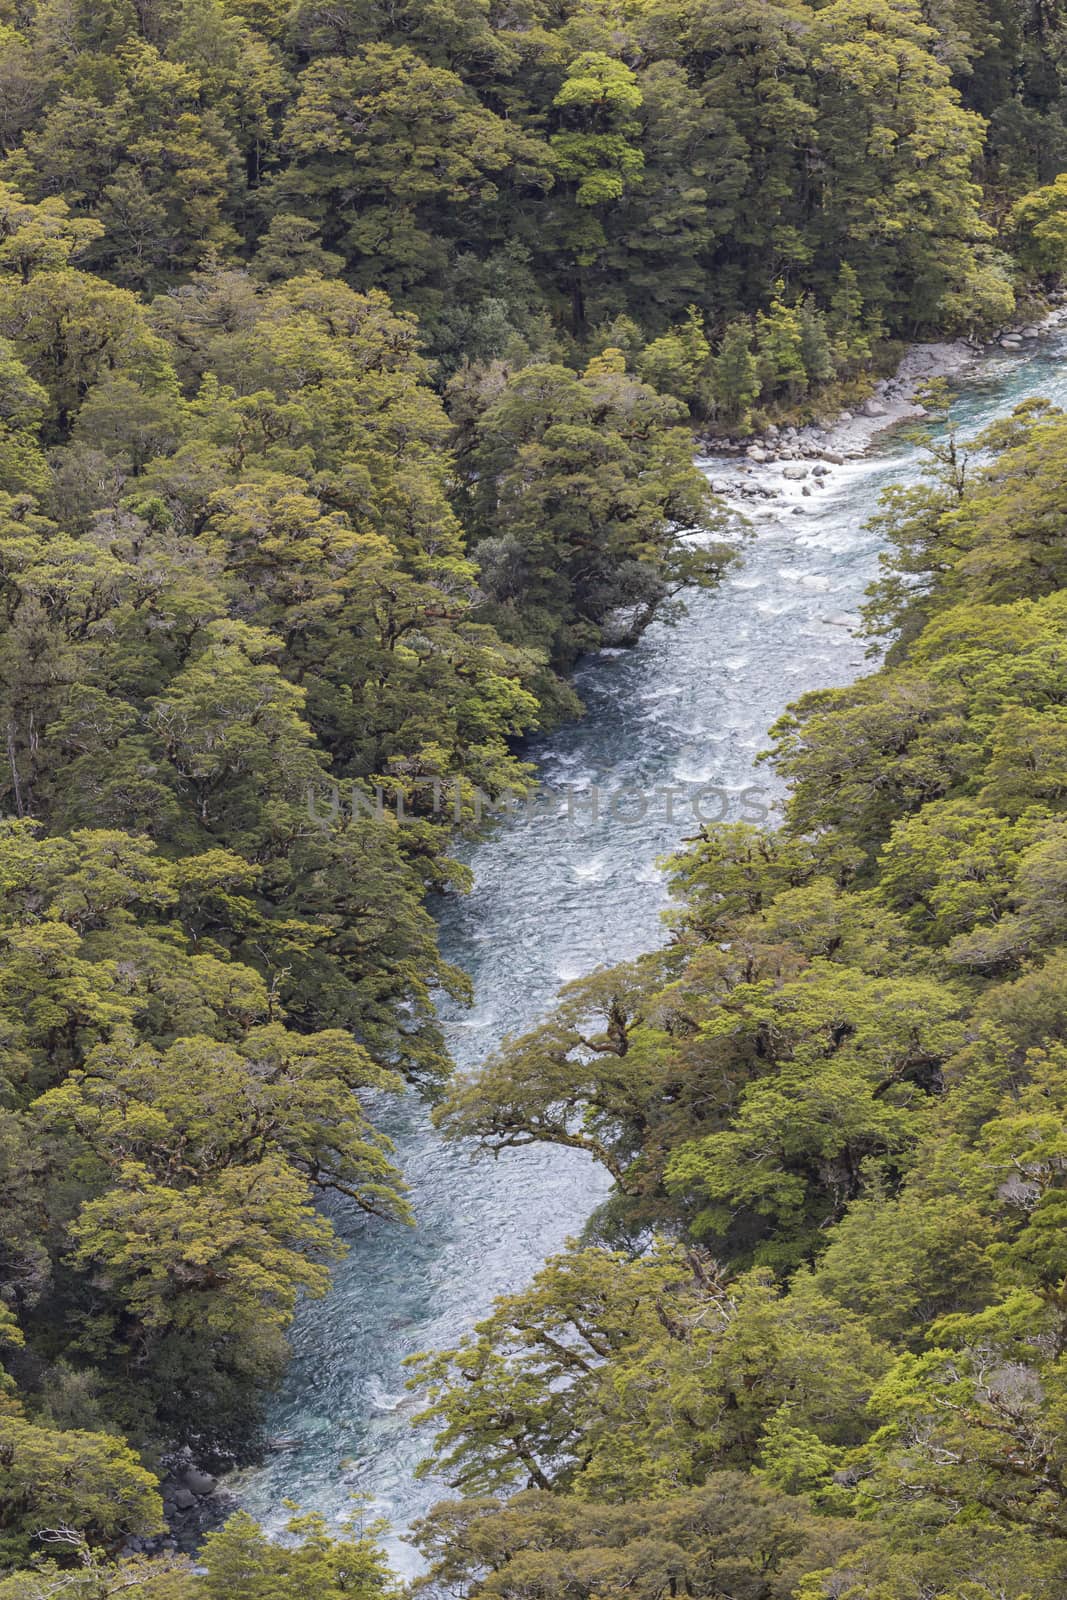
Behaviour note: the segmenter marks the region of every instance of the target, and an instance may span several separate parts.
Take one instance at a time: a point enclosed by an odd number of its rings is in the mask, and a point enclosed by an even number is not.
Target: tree
[[[839,370],[847,371],[863,364],[871,356],[871,341],[864,324],[863,314],[864,306],[857,275],[848,262],[842,262],[830,302],[828,325],[832,340],[833,358]]]
[[[865,1494],[889,1493],[903,1510],[907,1499],[922,1497],[929,1524],[949,1520],[941,1505],[947,1480],[953,1482],[953,1495],[998,1529],[1062,1541],[1064,1521],[1057,1422],[1063,1403],[1062,1361],[1043,1359],[1035,1349],[1035,1337],[1050,1335],[1056,1344],[1057,1313],[1026,1292],[1018,1291],[976,1314],[944,1318],[935,1331],[943,1342],[921,1356],[902,1356],[872,1397],[872,1409],[884,1422],[869,1446],[875,1469]]]
[[[173,376],[167,364],[165,346],[149,332],[142,310],[131,294],[70,268],[35,272],[27,284],[12,278],[0,279],[0,335],[10,340],[19,357],[48,394],[50,404],[45,426],[52,442],[66,438],[89,389],[105,372],[122,371],[152,394],[173,392]]]
[[[1032,271],[1047,275],[1058,275],[1067,265],[1067,172],[1057,177],[1054,183],[1039,188],[1017,200],[1009,216],[1009,227],[1014,231],[1017,253],[1022,263]]]
[[[0,470],[9,495],[40,494],[48,483],[48,472],[38,441],[39,424],[48,405],[48,396],[17,357],[12,346],[5,340],[0,345]]]
[[[198,1560],[116,1551],[159,1527],[150,1463],[180,1447],[221,1466],[249,1458],[299,1295],[323,1293],[338,1239],[317,1200],[405,1222],[406,1191],[370,1098],[408,1079],[437,1098],[442,1129],[495,1150],[553,1141],[599,1160],[616,1185],[587,1233],[456,1346],[420,1362],[439,1457],[466,1495],[425,1522],[432,1585],[515,1600],[728,1594],[736,1600],[1062,1600],[1065,959],[1064,417],[1032,401],[970,449],[931,390],[928,480],[888,497],[873,530],[893,547],[867,617],[890,640],[885,666],[850,687],[804,696],[776,729],[778,769],[792,788],[780,829],[705,828],[669,866],[675,900],[665,949],[568,986],[555,1013],[452,1086],[437,995],[468,996],[468,979],[442,958],[427,892],[460,892],[470,878],[449,840],[478,824],[482,796],[523,793],[523,735],[578,708],[562,674],[583,651],[634,640],[728,561],[688,424],[709,410],[731,432],[890,356],[885,337],[981,331],[1012,316],[1017,272],[1052,284],[1060,268],[1067,90],[1054,5],[1001,0],[656,0],[628,8],[408,0],[0,0],[0,802],[0,1542],[7,1539],[0,1600],[394,1598],[374,1537],[300,1517],[275,1541],[242,1515],[207,1540]]]
[[[711,348],[706,338],[697,308],[691,305],[685,323],[644,347],[637,360],[638,376],[661,392],[673,394],[684,400],[694,412],[701,410],[706,394],[706,382]]]
[[[982,1242],[991,1229],[987,1210],[964,1193],[963,1175],[946,1193],[940,1184],[911,1183],[895,1196],[878,1189],[854,1201],[835,1229],[814,1273],[819,1287],[836,1301],[861,1314],[873,1333],[894,1344],[921,1349],[930,1324],[946,1314],[979,1309],[992,1292],[992,1273]],[[933,1163],[924,1152],[923,1170]],[[951,1156],[959,1161],[961,1152],[955,1147]]]
[[[752,352],[752,331],[747,319],[732,321],[726,328],[714,365],[714,390],[717,408],[725,422],[743,432],[748,429],[751,419],[750,406],[759,398],[760,384],[756,359]]]
[[[279,213],[273,217],[259,246],[254,265],[255,275],[267,282],[318,273],[324,276],[336,276],[344,267],[344,257],[323,249],[317,225],[309,219],[289,213]]]
[[[727,1128],[676,1149],[667,1167],[667,1181],[671,1189],[711,1203],[697,1212],[692,1225],[699,1235],[723,1240],[735,1229],[756,1241],[758,1259],[778,1262],[806,1254],[859,1190],[863,1170],[877,1165],[890,1177],[899,1172],[902,1155],[924,1132],[942,1066],[959,1043],[958,1002],[951,992],[917,980],[874,980],[816,960],[810,970],[780,987],[765,983],[739,993],[741,1028],[757,1036],[759,1054],[771,1069],[746,1087]],[[738,1028],[738,1019],[731,1015],[705,1024],[706,1033]],[[771,1238],[761,1243],[760,1217],[770,1219]]]
[[[398,1090],[400,1080],[376,1067],[364,1051],[341,1031],[299,1037],[275,1022],[247,1032],[239,1049],[202,1037],[181,1038],[164,1053],[121,1035],[90,1053],[85,1068],[70,1073],[62,1084],[34,1102],[33,1115],[45,1126],[66,1131],[115,1173],[129,1160],[139,1160],[160,1180],[180,1186],[280,1153],[319,1190],[340,1190],[368,1212],[410,1220],[397,1171],[388,1160],[389,1141],[372,1129],[360,1112],[356,1091],[369,1086]]]
[[[783,389],[788,399],[795,399],[806,387],[808,381],[804,363],[804,338],[800,312],[777,298],[772,300],[769,311],[756,313],[757,368],[762,393],[772,398]]]
[[[347,61],[336,56],[311,63],[302,78],[300,95],[287,118],[281,140],[290,165],[270,186],[278,211],[305,214],[320,226],[327,247],[340,247],[359,287],[411,288],[441,273],[446,259],[443,243],[454,231],[452,219],[462,208],[496,198],[498,176],[511,167],[530,181],[548,183],[545,148],[482,107],[452,71],[428,65],[410,49],[370,42]]]
[[[971,177],[973,162],[981,148],[982,121],[961,107],[947,67],[934,54],[935,36],[914,0],[834,0],[814,16],[809,45],[819,148],[826,176],[822,189],[825,202],[811,242],[816,252],[835,250],[835,265],[845,258],[856,272],[863,301],[899,326],[910,318],[912,326],[937,325],[946,293],[974,267],[974,247],[991,237],[979,214],[979,192]]]
[[[827,381],[835,375],[836,368],[824,314],[812,301],[809,296],[800,303],[798,310],[801,360],[809,384],[819,384]]]
[[[197,1441],[202,1455],[222,1460],[248,1432],[257,1388],[278,1381],[287,1355],[285,1336],[299,1291],[321,1297],[329,1276],[320,1258],[338,1253],[329,1224],[311,1209],[306,1181],[276,1154],[260,1161],[225,1169],[190,1189],[157,1180],[141,1162],[125,1160],[110,1187],[84,1204],[71,1227],[71,1264],[88,1275],[100,1295],[100,1310],[87,1331],[85,1353],[106,1361],[114,1351],[125,1371],[138,1371],[148,1388],[147,1398],[172,1438]]]
[[[795,1422],[829,1432],[843,1428],[844,1404],[867,1395],[887,1365],[886,1354],[862,1336],[854,1318],[820,1298],[807,1281],[791,1296],[780,1295],[767,1274],[754,1273],[727,1285],[706,1259],[655,1239],[648,1251],[632,1259],[600,1249],[571,1250],[549,1262],[525,1292],[498,1300],[495,1310],[457,1349],[415,1359],[420,1372],[413,1383],[426,1391],[430,1402],[421,1417],[438,1425],[432,1461],[466,1492],[483,1493],[518,1484],[610,1502],[674,1494],[751,1455],[768,1419],[786,1404]],[[817,1326],[823,1343],[816,1359],[808,1340]]]
[[[636,115],[643,98],[631,68],[601,51],[583,51],[573,61],[553,102],[557,115],[557,128],[550,140],[554,169],[564,182],[570,203],[559,230],[561,248],[569,258],[571,314],[574,331],[581,332],[585,321],[584,287],[586,270],[595,264],[607,241],[600,218],[602,211],[621,199],[629,182],[642,172],[645,157],[636,141],[639,126]]]
[[[224,1595],[246,1600],[340,1600],[344,1596],[370,1600],[395,1594],[395,1582],[374,1539],[375,1527],[361,1531],[358,1514],[345,1521],[338,1533],[330,1533],[324,1519],[315,1514],[295,1514],[289,1518],[282,1542],[269,1536],[245,1513],[236,1513],[221,1527],[208,1532],[195,1564],[182,1555],[128,1556],[111,1563],[69,1529],[51,1543],[65,1546],[78,1565],[73,1569],[59,1566],[54,1560],[38,1561],[35,1568],[0,1579],[1,1600],[44,1600],[58,1589],[76,1600],[109,1600],[128,1592],[142,1600],[215,1600]]]
[[[339,1533],[331,1533],[324,1518],[315,1514],[296,1514],[288,1520],[284,1544],[269,1538],[246,1513],[238,1513],[221,1529],[207,1534],[202,1557],[206,1571],[195,1592],[199,1600],[300,1600],[384,1599],[397,1593],[395,1581],[381,1551],[373,1541],[375,1524],[367,1534],[361,1531],[357,1513],[342,1523]]]
[[[219,621],[208,624],[200,649],[151,706],[151,725],[177,775],[193,789],[196,816],[202,827],[250,842],[260,824],[256,799],[275,790],[280,774],[282,791],[296,799],[322,772],[321,760],[310,749],[314,736],[302,718],[305,695],[266,658],[278,652],[281,644],[264,631],[240,622]]]
[[[155,1476],[141,1465],[135,1453],[121,1440],[106,1434],[59,1430],[38,1426],[15,1411],[0,1413],[0,1550],[5,1563],[25,1561],[40,1551],[39,1539],[50,1529],[76,1530],[88,1544],[133,1535],[150,1536],[162,1530],[161,1506]]]
[[[91,94],[61,94],[38,130],[27,134],[10,166],[25,191],[44,199],[67,175],[71,149],[79,150],[77,208],[99,218],[88,259],[127,285],[156,288],[179,270],[188,270],[211,248],[230,248],[238,235],[228,217],[231,174],[237,153],[216,113],[202,107],[200,81],[190,68],[165,59],[152,43],[130,36],[115,53],[118,90],[104,101]]]
[[[690,1492],[618,1504],[528,1489],[504,1499],[476,1498],[442,1503],[417,1528],[420,1544],[431,1563],[431,1577],[460,1595],[499,1596],[513,1600],[534,1590],[554,1600],[570,1595],[585,1600],[607,1593],[623,1593],[653,1600],[675,1585],[698,1592],[730,1594],[740,1600],[790,1600],[801,1574],[841,1558],[843,1565],[855,1543],[854,1525],[811,1515],[801,1499],[780,1495],[738,1472],[720,1472]]]
[[[656,332],[679,320],[690,304],[696,303],[701,316],[709,301],[708,254],[730,229],[743,179],[736,141],[721,114],[709,113],[700,79],[675,58],[674,44],[665,51],[644,19],[631,18],[632,37],[623,44],[617,24],[601,41],[612,56],[621,56],[634,68],[641,99],[632,140],[642,157],[640,168],[627,173],[620,198],[597,213],[604,240],[595,267],[585,271],[583,286],[587,322],[612,317],[624,306],[644,330]],[[531,242],[555,286],[571,265],[550,250],[545,257],[536,238]],[[592,43],[584,17],[573,25],[577,42]],[[545,209],[555,204],[551,193]]]
[[[1006,825],[1003,816],[970,801],[960,800],[928,805],[915,817],[896,824],[880,859],[878,896],[905,911],[916,930],[932,942],[945,943],[979,925],[999,922],[1011,904],[1012,890],[1022,854],[1040,830],[1040,822],[1032,813],[1016,827]]]
[[[678,426],[682,408],[627,374],[620,351],[608,350],[579,376],[560,366],[536,363],[476,395],[458,448],[465,496],[485,588],[492,602],[487,618],[507,637],[535,642],[563,664],[609,637],[635,638],[672,595],[688,582],[714,583],[726,557],[721,547],[700,548],[683,542],[683,532],[715,527],[714,506],[705,480],[692,464],[688,432]]]
[[[665,0],[653,8],[646,26],[663,55],[681,59],[702,97],[701,130],[704,142],[697,158],[701,177],[708,187],[714,238],[706,256],[703,295],[723,322],[767,305],[778,280],[809,269],[812,248],[806,210],[813,201],[810,166],[805,153],[817,143],[809,77],[809,10],[794,0],[755,3],[751,0],[710,0],[691,11]]]
[[[51,197],[36,205],[25,201],[17,191],[5,182],[0,188],[0,263],[5,272],[16,272],[23,283],[27,283],[35,272],[60,270],[85,253],[102,234],[102,226],[94,219],[73,219],[66,201],[58,197]]]

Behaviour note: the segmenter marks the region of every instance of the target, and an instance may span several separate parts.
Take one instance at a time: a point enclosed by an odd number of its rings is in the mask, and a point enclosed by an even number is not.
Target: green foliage
[[[638,372],[642,379],[662,392],[676,395],[686,401],[692,410],[702,410],[707,400],[707,381],[711,348],[705,336],[701,319],[696,307],[690,306],[686,322],[642,348],[637,362]]]
[[[7,1564],[22,1562],[35,1552],[41,1528],[74,1529],[87,1541],[105,1541],[128,1535],[151,1535],[162,1530],[161,1506],[154,1477],[121,1440],[101,1433],[59,1430],[37,1426],[14,1410],[0,1412],[0,1559]]]
[[[771,1220],[773,1238],[765,1249],[776,1260],[788,1260],[791,1249],[807,1254],[875,1167],[894,1175],[902,1154],[923,1130],[938,1069],[961,1039],[954,1017],[959,1005],[952,994],[924,980],[868,978],[819,960],[793,983],[745,986],[732,998],[740,1013],[705,1025],[711,1036],[722,1025],[751,1034],[770,1073],[751,1084],[741,1096],[729,1129],[677,1150],[666,1171],[669,1186],[712,1202],[692,1219],[695,1232],[723,1237],[746,1209]]]
[[[629,314],[654,342],[694,304],[719,333],[736,316],[767,312],[782,279],[798,305],[811,295],[827,313],[846,269],[866,310],[850,346],[857,366],[870,358],[864,342],[884,321],[896,335],[917,327],[983,328],[1011,314],[1011,265],[991,247],[971,173],[984,149],[997,212],[1062,171],[1062,65],[1053,30],[1030,25],[1007,0],[882,0],[874,8],[844,0],[810,10],[801,0],[762,5],[716,0],[698,13],[658,0],[610,20],[584,1],[518,18],[478,5],[275,4],[275,0],[172,0],[143,20],[133,5],[113,4],[102,13],[58,2],[5,20],[0,55],[5,176],[34,201],[65,200],[81,223],[101,219],[87,259],[116,282],[157,292],[183,278],[210,254],[252,254],[266,279],[312,270],[413,297],[449,365],[502,355],[517,337],[550,356],[553,319],[576,335]],[[836,342],[837,366],[848,365],[847,336]],[[1027,231],[1008,228],[1026,258]]]
[[[484,107],[455,73],[429,64],[411,50],[374,42],[347,59],[330,57],[310,63],[301,77],[299,96],[286,117],[279,144],[288,163],[271,182],[270,192],[279,213],[296,211],[316,221],[328,248],[337,247],[348,264],[355,284],[404,291],[442,273],[447,261],[445,242],[465,208],[496,199],[499,176],[514,167],[520,181],[550,185],[549,156],[542,143],[517,131]],[[353,173],[358,174],[355,195],[351,191]]]
[[[678,905],[667,950],[570,985],[555,1013],[454,1089],[437,1115],[445,1130],[498,1149],[542,1139],[587,1150],[611,1172],[617,1189],[582,1245],[551,1261],[525,1292],[505,1298],[457,1349],[418,1359],[436,1435],[432,1460],[468,1498],[439,1506],[418,1530],[435,1581],[467,1595],[627,1591],[684,1581],[706,1593],[830,1597],[1057,1600],[1067,1573],[1064,1424],[1067,1012],[1064,1005],[1063,585],[1054,537],[1063,418],[1043,407],[1025,408],[985,441],[992,458],[972,473],[951,432],[938,445],[927,486],[891,500],[882,522],[896,542],[875,605],[900,628],[888,664],[850,688],[807,695],[780,724],[777,761],[793,781],[784,825],[772,834],[737,825],[708,828],[670,867]],[[741,1519],[728,1549],[709,1544],[708,1497]],[[744,1534],[738,1486],[765,1496],[758,1533]],[[853,334],[861,311],[845,275],[835,314]],[[770,1553],[775,1505],[797,1519]],[[751,1550],[762,1556],[759,1586],[742,1565]]]
[[[267,1392],[282,1374],[296,1297],[324,1293],[338,1240],[314,1201],[327,1191],[389,1222],[411,1222],[403,1180],[361,1100],[365,1090],[398,1092],[407,1078],[436,1093],[449,1065],[433,997],[468,994],[467,979],[440,959],[426,891],[464,888],[467,875],[447,854],[447,823],[472,824],[482,795],[524,789],[528,775],[513,742],[545,715],[575,704],[552,670],[615,629],[633,638],[685,583],[715,580],[726,553],[684,542],[713,517],[704,479],[692,466],[680,402],[641,383],[609,352],[584,371],[537,364],[516,374],[516,395],[546,370],[573,415],[554,418],[541,397],[523,426],[542,464],[515,525],[535,545],[546,508],[558,508],[521,607],[504,607],[470,556],[452,498],[469,512],[459,433],[433,389],[415,317],[394,308],[377,282],[432,281],[418,261],[462,199],[476,209],[497,199],[497,180],[551,186],[549,147],[485,108],[457,74],[397,41],[314,61],[295,83],[274,40],[214,0],[181,0],[140,37],[132,10],[44,7],[33,28],[43,83],[40,112],[10,155],[0,198],[0,584],[0,715],[6,736],[0,838],[0,1194],[0,1295],[18,1314],[25,1345],[15,1364],[30,1413],[90,1442],[121,1430],[153,1459],[176,1444],[220,1465],[248,1455]],[[519,498],[528,456],[499,466],[502,499]],[[367,184],[355,216],[337,196],[356,160]],[[92,1542],[124,1531],[72,1511],[70,1528]],[[407,159],[417,101],[425,146],[415,166]],[[685,332],[695,369],[702,358],[695,312]],[[469,534],[487,546],[499,505]],[[385,208],[401,232],[381,235]]]
[[[809,385],[828,381],[835,376],[836,368],[825,316],[809,298],[805,298],[798,308],[801,360]]]
[[[750,407],[760,394],[760,383],[757,362],[752,350],[752,333],[748,320],[735,320],[728,325],[714,363],[714,392],[717,409],[727,423],[734,425],[744,431],[750,424]]]
[[[757,365],[762,391],[773,397],[782,391],[792,400],[808,385],[805,358],[805,333],[799,310],[774,299],[766,313],[758,312],[756,322]]]
[[[634,1260],[599,1249],[577,1250],[549,1262],[526,1292],[497,1302],[497,1309],[456,1350],[416,1359],[430,1403],[420,1418],[438,1423],[435,1454],[453,1486],[480,1494],[518,1483],[611,1502],[644,1494],[658,1498],[703,1481],[708,1473],[750,1459],[768,1421],[786,1407],[792,1423],[817,1425],[864,1404],[876,1377],[885,1370],[886,1354],[862,1334],[854,1318],[822,1298],[809,1282],[784,1300],[765,1273],[751,1273],[726,1287],[706,1259],[659,1243]],[[846,1441],[850,1430],[842,1420],[838,1437]]]
[[[177,1443],[226,1463],[247,1453],[299,1293],[322,1293],[337,1240],[313,1203],[324,1191],[395,1223],[410,1220],[402,1178],[363,1101],[408,1079],[437,1094],[449,1067],[433,996],[468,986],[440,957],[425,892],[463,888],[441,813],[472,825],[480,798],[527,784],[514,741],[576,703],[556,674],[585,650],[632,640],[729,559],[690,440],[694,415],[732,431],[877,362],[884,335],[983,330],[1011,316],[1017,272],[1050,281],[1063,268],[1064,52],[1052,9],[1004,0],[714,0],[629,7],[229,0],[0,5],[0,804],[0,1327],[11,1370],[0,1383],[0,1535],[12,1572],[0,1598],[391,1595],[373,1543],[305,1517],[276,1545],[243,1518],[209,1540],[203,1563],[100,1555],[159,1516],[146,1460]],[[668,951],[571,987],[560,1010],[444,1099],[441,1124],[497,1148],[549,1139],[591,1152],[617,1181],[597,1242],[567,1254],[424,1372],[442,1444],[463,1487],[537,1489],[445,1508],[423,1531],[439,1578],[456,1592],[611,1594],[1059,1600],[1061,1557],[1062,1078],[1065,800],[1063,417],[1033,405],[993,432],[977,471],[948,430],[929,484],[884,508],[892,550],[871,620],[897,636],[886,670],[850,688],[806,697],[779,726],[779,765],[794,787],[785,829],[709,831],[673,868],[678,905]]]
[[[802,1574],[848,1553],[857,1544],[854,1526],[811,1514],[803,1503],[766,1487],[738,1472],[713,1473],[701,1488],[663,1498],[616,1505],[529,1489],[503,1500],[486,1498],[443,1503],[418,1530],[422,1546],[431,1563],[431,1578],[457,1592],[516,1598],[534,1592],[555,1599],[593,1600],[605,1594],[625,1594],[655,1600],[674,1584],[684,1591],[713,1594],[716,1589],[739,1600],[791,1600]]]
[[[490,619],[505,638],[534,642],[555,661],[568,665],[580,651],[608,642],[631,642],[683,587],[716,582],[728,554],[720,545],[687,542],[684,534],[713,531],[718,521],[706,479],[693,465],[690,433],[679,425],[683,408],[627,373],[622,352],[609,347],[579,375],[560,365],[536,364],[512,374],[494,371],[454,381],[462,514],[473,533]]]
[[[831,297],[828,326],[832,339],[833,360],[839,371],[850,371],[863,364],[871,356],[871,341],[863,320],[863,300],[856,273],[846,260],[841,266],[836,286]]]
[[[625,64],[599,52],[587,51],[578,56],[571,64],[564,82],[553,102],[564,124],[572,124],[572,130],[558,132],[552,137],[551,146],[557,173],[574,186],[574,199],[579,206],[591,208],[621,198],[627,179],[640,172],[644,162],[640,150],[626,140],[638,130],[635,115],[643,100],[634,74]]]
[[[49,1559],[0,1580],[1,1600],[45,1600],[59,1591],[75,1600],[106,1600],[129,1593],[141,1600],[218,1600],[231,1596],[241,1600],[341,1600],[342,1596],[365,1600],[387,1600],[398,1591],[374,1538],[377,1526],[362,1532],[356,1515],[342,1523],[339,1532],[331,1532],[323,1518],[315,1514],[292,1514],[281,1539],[271,1539],[245,1513],[238,1513],[207,1535],[194,1563],[184,1556],[132,1556],[108,1563],[76,1528],[63,1528],[50,1542],[78,1559],[73,1570]]]
[[[359,1600],[386,1600],[398,1591],[381,1552],[370,1537],[361,1532],[357,1516],[343,1523],[339,1534],[331,1533],[324,1519],[316,1514],[295,1515],[288,1521],[284,1543],[269,1539],[246,1514],[238,1514],[206,1538],[201,1556],[205,1572],[191,1594],[201,1600],[337,1600],[351,1596]]]
[[[1034,272],[1049,275],[1059,275],[1067,266],[1067,174],[1060,174],[1053,183],[1033,191],[1017,200],[1010,214],[1009,225],[1015,236],[1015,247],[1020,261]]]

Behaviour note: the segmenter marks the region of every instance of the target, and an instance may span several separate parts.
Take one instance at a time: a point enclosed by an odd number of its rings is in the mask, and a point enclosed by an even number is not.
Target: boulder
[[[211,1475],[195,1469],[190,1469],[183,1474],[183,1482],[186,1488],[199,1497],[213,1493],[218,1481]]]
[[[837,465],[843,464],[845,457],[839,452],[831,450],[827,450],[823,452],[824,461]]]
[[[809,468],[805,465],[798,462],[787,464],[783,470],[783,477],[790,480],[800,480],[807,477]]]
[[[753,445],[746,448],[746,456],[751,460],[758,463],[764,463],[769,459],[768,452],[759,446]]]
[[[881,401],[872,397],[866,400],[861,407],[861,411],[862,415],[868,418],[878,418],[887,415],[887,409]]]
[[[180,1512],[190,1510],[196,1505],[196,1495],[188,1487],[182,1487],[175,1492],[173,1498],[175,1506]]]
[[[1028,325],[1021,330],[1020,337],[1025,340],[1032,340],[1040,337],[1040,329],[1035,325]]]
[[[853,413],[848,410],[844,410],[839,414],[838,421],[841,424],[845,424],[853,422]]]
[[[1000,340],[1000,346],[1006,350],[1018,350],[1021,346],[1022,341],[1019,337],[1012,335],[1005,335]]]
[[[829,474],[829,468],[822,460],[812,467],[812,475],[817,478],[823,478]]]

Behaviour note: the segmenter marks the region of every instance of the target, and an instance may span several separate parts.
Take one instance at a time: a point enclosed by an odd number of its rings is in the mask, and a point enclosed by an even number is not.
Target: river
[[[542,781],[561,797],[551,814],[500,826],[463,852],[475,875],[472,894],[445,904],[440,917],[444,953],[474,977],[475,1005],[447,1017],[450,1045],[460,1066],[476,1066],[507,1032],[520,1032],[548,1008],[560,985],[600,965],[632,956],[661,942],[665,892],[657,860],[697,827],[690,796],[705,816],[747,817],[776,801],[773,773],[752,766],[770,725],[789,702],[808,689],[848,683],[871,665],[849,625],[877,568],[879,544],[864,525],[885,485],[915,479],[919,452],[898,431],[881,435],[865,458],[836,467],[808,497],[773,468],[753,469],[778,495],[757,505],[741,562],[714,592],[696,594],[680,622],[652,627],[636,649],[591,658],[575,675],[588,715],[531,747]],[[352,1248],[326,1301],[303,1305],[294,1328],[292,1366],[270,1416],[269,1431],[294,1443],[229,1484],[247,1508],[273,1530],[284,1520],[283,1498],[338,1518],[360,1492],[391,1525],[387,1546],[395,1568],[408,1574],[418,1567],[402,1531],[447,1490],[412,1473],[425,1445],[410,1424],[411,1398],[403,1392],[405,1355],[454,1343],[499,1293],[521,1287],[545,1258],[579,1230],[607,1190],[606,1177],[580,1153],[535,1147],[480,1161],[438,1139],[416,1097],[378,1113],[397,1143],[420,1224],[414,1231],[383,1224],[335,1206],[331,1215]],[[986,356],[960,380],[956,414],[967,433],[984,426],[1027,396],[1039,393],[1067,407],[1067,334],[1056,332],[1018,353]],[[737,469],[708,463],[716,480]]]

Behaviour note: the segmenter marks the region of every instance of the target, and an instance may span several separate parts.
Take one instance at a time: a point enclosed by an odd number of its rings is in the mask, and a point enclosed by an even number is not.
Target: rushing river
[[[753,469],[747,479],[776,489],[775,498],[750,502],[751,533],[741,562],[715,592],[696,594],[679,623],[653,627],[634,651],[603,654],[583,665],[575,678],[588,715],[532,748],[542,781],[562,797],[553,814],[499,827],[465,852],[475,878],[471,896],[447,904],[440,918],[445,953],[474,977],[475,1005],[448,1018],[450,1045],[461,1066],[477,1065],[505,1034],[520,1031],[545,1012],[562,983],[660,942],[665,894],[657,860],[697,827],[690,796],[706,817],[744,818],[775,803],[774,775],[753,765],[771,724],[789,702],[810,688],[848,683],[870,664],[849,625],[877,568],[879,542],[863,527],[885,485],[915,479],[918,453],[899,433],[884,434],[867,456],[808,483],[810,497],[773,467]],[[398,1571],[413,1571],[416,1559],[402,1531],[444,1492],[441,1485],[412,1476],[426,1443],[411,1426],[402,1362],[408,1353],[454,1344],[498,1294],[524,1285],[544,1258],[580,1229],[607,1189],[606,1177],[579,1153],[535,1147],[482,1161],[439,1141],[417,1099],[410,1097],[384,1119],[398,1145],[420,1223],[416,1231],[380,1224],[334,1207],[334,1221],[353,1246],[326,1301],[303,1306],[294,1331],[294,1360],[269,1428],[289,1445],[233,1485],[246,1507],[274,1528],[284,1519],[283,1498],[336,1518],[362,1493],[394,1529],[387,1543]],[[1057,333],[1018,353],[986,357],[961,380],[956,412],[967,431],[982,427],[1029,395],[1041,394],[1067,407],[1067,334]],[[708,466],[714,478],[737,473],[720,462]],[[596,789],[600,816],[590,815]]]

